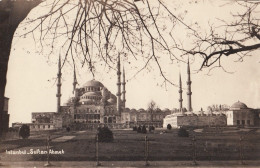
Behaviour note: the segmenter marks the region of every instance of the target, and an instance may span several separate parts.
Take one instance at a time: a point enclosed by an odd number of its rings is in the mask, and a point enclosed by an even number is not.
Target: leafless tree
[[[152,100],[151,100],[148,105],[147,112],[150,113],[151,113],[151,120],[153,123],[153,116],[154,112],[158,109],[158,107],[154,101]]]
[[[126,62],[131,63],[130,59],[144,62],[138,69],[137,73],[150,66],[151,62],[155,63],[165,81],[173,83],[166,78],[160,63],[160,59],[163,55],[168,56],[170,61],[183,61],[174,52],[175,46],[179,46],[174,39],[169,39],[168,36],[177,24],[179,24],[189,29],[192,29],[182,21],[182,15],[176,16],[173,11],[169,10],[165,2],[161,0],[155,0],[151,1],[145,0],[141,1],[125,0],[77,0],[73,1],[67,0],[52,0],[41,4],[41,6],[50,10],[38,18],[28,18],[20,28],[24,28],[24,32],[21,36],[26,36],[32,34],[36,42],[40,43],[42,49],[47,45],[52,49],[48,55],[51,56],[57,47],[61,49],[60,54],[63,60],[63,66],[68,60],[73,64],[78,61],[82,66],[87,65],[90,71],[94,76],[96,64],[101,64],[113,69],[118,55]]]
[[[243,61],[245,57],[249,56],[254,51],[260,49],[260,23],[259,25],[260,17],[259,13],[260,7],[260,1],[229,1],[227,5],[236,5],[242,8],[236,13],[232,13],[233,18],[231,22],[223,19],[219,19],[222,24],[220,25],[209,25],[209,31],[205,33],[199,31],[195,31],[191,32],[190,36],[193,41],[193,47],[189,48],[182,47],[183,55],[194,55],[194,59],[202,58],[200,70],[204,68],[209,68],[209,71],[215,68],[220,67],[225,71],[225,67],[222,66],[223,57],[238,56],[237,61]]]

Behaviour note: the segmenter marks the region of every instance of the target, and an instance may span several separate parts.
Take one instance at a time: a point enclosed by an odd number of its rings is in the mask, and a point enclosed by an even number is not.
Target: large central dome
[[[85,87],[92,87],[90,86],[95,87],[104,87],[104,85],[100,82],[93,79],[94,80],[91,80],[87,82],[82,86]]]

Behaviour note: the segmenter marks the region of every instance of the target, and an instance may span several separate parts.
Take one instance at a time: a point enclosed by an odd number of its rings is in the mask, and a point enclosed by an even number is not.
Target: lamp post
[[[49,160],[49,156],[50,152],[49,154],[50,150],[50,144],[51,138],[50,140],[50,135],[48,136],[46,142],[47,140],[47,147],[46,145],[47,153],[47,163],[43,166],[46,167],[52,166],[52,165]]]
[[[194,135],[192,139],[193,151],[193,163],[194,165],[198,165],[198,163],[196,161],[196,140]]]
[[[150,165],[148,161],[149,155],[149,141],[147,136],[145,136],[145,141],[144,145],[145,151],[145,166],[149,166]]]
[[[97,133],[96,136],[96,166],[101,166],[101,163],[99,161],[99,138]]]

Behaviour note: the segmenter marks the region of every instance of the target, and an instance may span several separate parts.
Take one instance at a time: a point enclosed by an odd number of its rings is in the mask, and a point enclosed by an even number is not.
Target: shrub
[[[147,133],[146,127],[147,126],[143,125],[141,132],[145,134]]]
[[[184,128],[181,127],[178,131],[178,136],[181,137],[189,137],[189,135],[188,131]]]
[[[135,125],[133,128],[133,131],[137,131],[137,127]]]
[[[30,129],[28,125],[24,124],[23,124],[19,131],[19,137],[20,135],[23,139],[27,139],[30,135]]]
[[[171,124],[168,124],[167,127],[168,130],[171,130],[172,128]]]
[[[66,130],[68,132],[70,132],[70,127],[67,127]]]
[[[149,126],[149,132],[152,132],[152,126]]]
[[[142,131],[142,129],[140,125],[137,129],[137,133],[141,133]]]
[[[155,127],[153,126],[149,126],[149,132],[151,132],[155,130]]]
[[[104,128],[100,128],[98,134],[99,142],[112,142],[113,140],[113,132],[107,127],[102,127]]]

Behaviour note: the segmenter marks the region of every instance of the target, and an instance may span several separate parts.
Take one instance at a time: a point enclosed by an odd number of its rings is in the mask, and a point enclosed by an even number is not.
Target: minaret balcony
[[[187,81],[187,85],[191,85],[192,81]]]
[[[187,95],[192,95],[192,92],[187,92]]]
[[[56,94],[56,97],[61,97],[63,95],[61,94]]]

